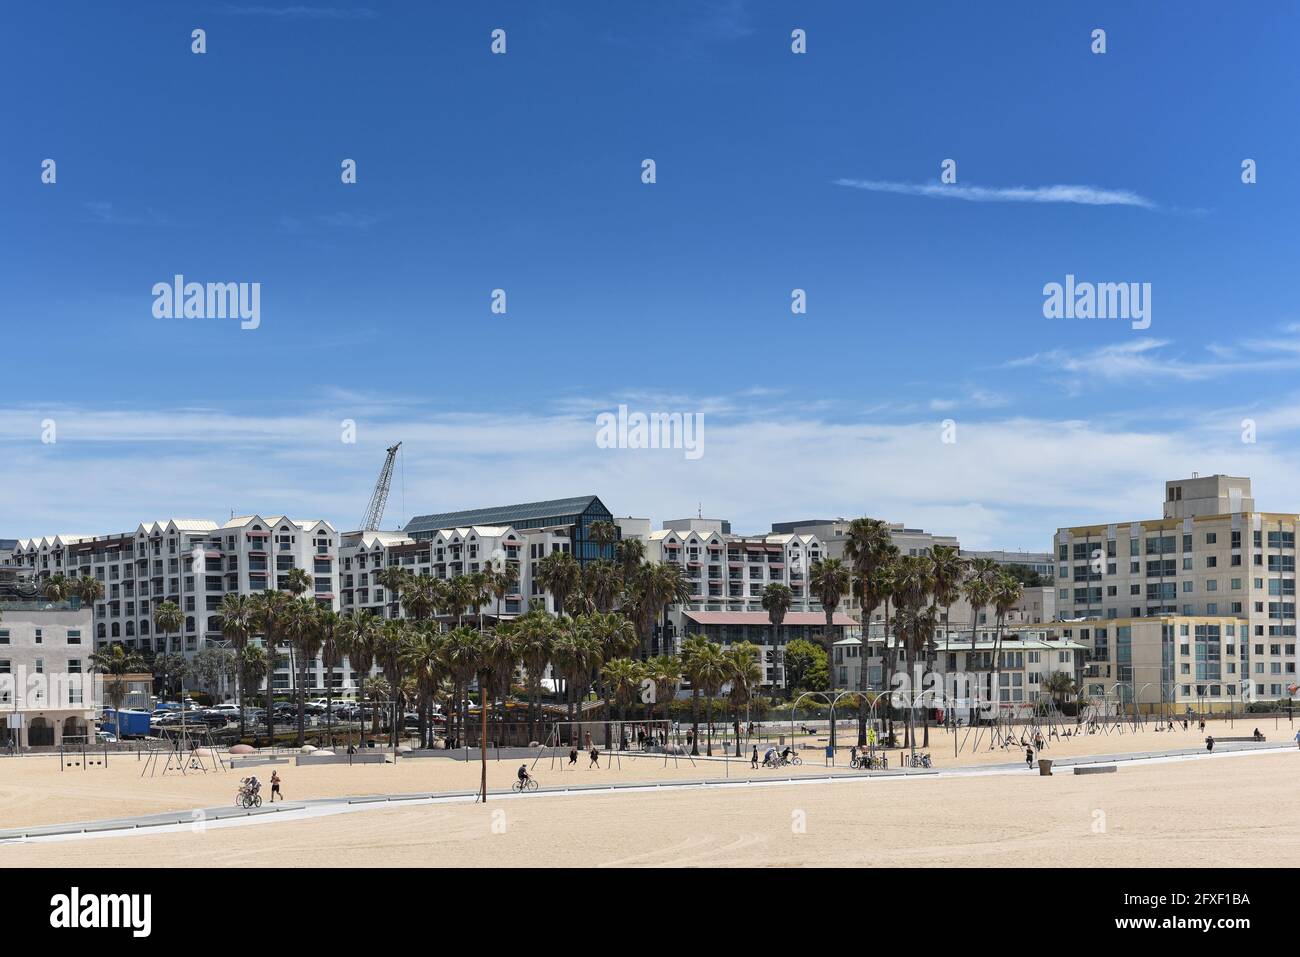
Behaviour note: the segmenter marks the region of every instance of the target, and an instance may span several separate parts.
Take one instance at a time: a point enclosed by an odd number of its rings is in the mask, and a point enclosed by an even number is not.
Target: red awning
[[[767,626],[771,624],[766,612],[717,612],[685,611],[684,616],[701,625],[752,625]],[[783,624],[801,626],[805,625],[825,626],[825,614],[820,612],[800,612],[792,611],[786,613]],[[860,627],[860,623],[844,613],[836,611],[833,616],[833,626]]]

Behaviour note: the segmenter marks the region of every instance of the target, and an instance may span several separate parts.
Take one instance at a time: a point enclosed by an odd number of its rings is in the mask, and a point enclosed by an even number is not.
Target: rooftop
[[[404,530],[406,534],[477,525],[514,525],[521,522],[549,519],[578,515],[600,501],[594,494],[569,498],[416,516],[407,523]]]

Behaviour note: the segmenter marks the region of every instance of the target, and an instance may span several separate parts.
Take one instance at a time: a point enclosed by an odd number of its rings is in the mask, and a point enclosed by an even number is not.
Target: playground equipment
[[[60,770],[65,771],[71,768],[78,768],[86,770],[92,767],[106,768],[108,764],[108,752],[106,744],[101,751],[88,750],[83,746],[79,749],[69,750],[61,746],[59,750]]]
[[[172,748],[153,750],[149,752],[140,776],[179,772],[183,775],[193,772],[206,774],[210,770],[218,772],[228,770],[226,762],[220,755],[213,740],[210,729],[197,729],[186,726],[165,734],[172,742]],[[160,755],[166,754],[166,760],[159,768]]]
[[[695,766],[693,758],[682,744],[680,731],[674,732],[671,721],[663,719],[624,721],[556,721],[533,761],[532,768],[545,756],[550,756],[550,770],[563,770],[568,760],[568,751],[588,752],[594,747],[621,768],[621,756],[662,756],[665,768],[671,757],[675,768],[683,758]]]

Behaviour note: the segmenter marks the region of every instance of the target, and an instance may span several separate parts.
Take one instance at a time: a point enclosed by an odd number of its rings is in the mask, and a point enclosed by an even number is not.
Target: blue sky
[[[1055,526],[1153,515],[1164,478],[1219,471],[1253,475],[1261,508],[1300,511],[1295,484],[1300,326],[1295,304],[1295,6],[1269,3],[908,5],[739,1],[449,4],[263,0],[257,3],[7,4],[0,8],[0,68],[8,82],[0,182],[7,387],[0,403],[0,533],[107,532],[153,517],[283,511],[355,525],[388,444],[402,438],[406,455],[387,524],[423,512],[596,491],[616,513],[668,518],[702,509],[751,532],[794,517],[871,514],[959,536],[967,546],[1046,549]],[[151,287],[179,272],[191,280],[261,282],[261,327],[153,318]],[[706,454],[596,447],[594,417],[619,406],[706,414]],[[1070,273],[1088,281],[1152,283],[1152,323],[1044,319],[1042,287]],[[1082,186],[1092,202],[1022,201],[1006,191]],[[945,196],[925,195],[947,157],[957,160],[958,181]],[[507,30],[507,55],[489,53],[491,29]],[[808,314],[790,314],[791,289],[807,290]],[[358,161],[358,184],[339,183],[342,159]],[[1241,184],[1242,159],[1258,161],[1259,183]],[[507,315],[489,312],[492,289],[507,290]],[[208,53],[189,52],[194,27],[207,30]],[[808,53],[790,53],[793,28],[807,30]],[[40,183],[42,159],[57,160],[57,184]],[[358,442],[339,442],[341,420],[358,422]],[[642,159],[656,160],[658,183],[640,182]],[[1106,29],[1107,53],[1090,52],[1092,29]],[[943,418],[957,422],[956,444],[939,441]],[[1257,422],[1257,443],[1240,441],[1244,417]],[[57,442],[40,442],[43,419],[57,423]]]

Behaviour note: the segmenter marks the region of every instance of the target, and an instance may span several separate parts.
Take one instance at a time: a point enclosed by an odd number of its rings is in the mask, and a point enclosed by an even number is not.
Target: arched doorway
[[[87,743],[87,727],[85,722],[74,716],[66,719],[63,724],[62,731],[62,743],[67,744],[80,744]]]
[[[54,742],[54,726],[49,720],[42,717],[36,717],[31,720],[28,730],[28,747],[53,746]]]

